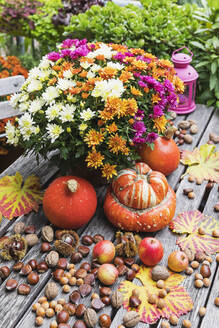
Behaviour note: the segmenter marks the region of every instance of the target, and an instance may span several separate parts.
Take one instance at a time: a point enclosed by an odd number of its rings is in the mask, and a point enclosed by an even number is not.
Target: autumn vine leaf
[[[148,297],[150,294],[154,294],[158,296],[160,289],[156,287],[156,282],[152,280],[151,275],[151,268],[141,266],[136,278],[141,281],[142,285],[136,285],[135,283],[128,281],[123,281],[120,285],[119,290],[123,293],[124,297],[124,302],[123,306],[128,310],[135,310],[129,306],[129,299],[132,294],[132,289],[137,289],[139,293],[139,297],[141,301],[140,305],[136,311],[140,314],[141,321],[145,323],[152,324],[156,322],[160,317],[169,318],[173,313],[178,317],[193,309],[193,304],[192,300],[189,295],[186,291],[184,287],[179,286],[185,278],[179,274],[171,272],[169,278],[165,282],[165,287],[169,287],[170,291],[164,299],[165,303],[165,308],[160,309],[154,304],[150,304],[148,301]]]
[[[200,149],[196,148],[192,151],[184,150],[181,155],[181,163],[189,166],[186,171],[182,178],[187,174],[192,177],[202,182],[204,180],[212,180],[219,184],[219,151],[215,152],[215,145],[203,144]]]
[[[184,250],[189,248],[196,252],[202,251],[211,254],[219,252],[219,239],[212,236],[212,230],[219,230],[219,222],[213,218],[202,214],[199,210],[190,211],[181,213],[169,224],[170,228],[174,233],[185,234],[179,237],[176,242],[182,250]],[[205,232],[204,235],[198,233],[198,228],[202,228]]]
[[[24,182],[22,175],[18,172],[13,176],[6,176],[0,179],[0,217],[1,215],[10,220],[18,216],[26,214],[33,210],[38,211],[39,206],[42,202],[43,197],[43,193],[41,190],[40,182],[38,177],[34,175],[29,176]]]

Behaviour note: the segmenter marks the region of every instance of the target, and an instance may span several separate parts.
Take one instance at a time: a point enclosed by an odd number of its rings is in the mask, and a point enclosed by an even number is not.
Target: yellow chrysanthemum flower
[[[116,125],[114,121],[111,125],[106,126],[106,130],[110,133],[115,133],[118,129],[117,125]]]
[[[119,112],[123,105],[123,103],[121,99],[116,97],[108,97],[105,105],[104,110],[99,112],[99,115],[101,119],[106,121],[111,119]]]
[[[163,116],[156,118],[152,121],[154,121],[154,128],[155,128],[159,131],[157,132],[161,132],[163,133],[165,129],[167,122],[168,122],[164,115]]]
[[[86,134],[84,138],[84,140],[88,145],[90,147],[98,145],[104,140],[104,134],[103,132],[99,132],[94,129],[92,129],[87,133]]]
[[[143,95],[142,92],[134,87],[130,87],[132,88],[130,89],[132,94],[135,96],[142,96]]]
[[[90,167],[92,167],[96,169],[101,166],[103,165],[104,155],[103,155],[99,152],[98,152],[94,149],[90,152],[88,152],[88,155],[85,160],[87,162],[87,166]]]
[[[119,151],[124,153],[125,150],[126,152],[126,140],[125,140],[120,136],[116,133],[116,134],[110,137],[108,142],[109,150],[113,153],[118,154],[119,152]]]
[[[114,174],[116,176],[117,175],[116,166],[117,165],[110,165],[109,163],[105,163],[107,164],[104,164],[102,170],[101,169],[102,173],[102,176],[108,180],[113,177]]]

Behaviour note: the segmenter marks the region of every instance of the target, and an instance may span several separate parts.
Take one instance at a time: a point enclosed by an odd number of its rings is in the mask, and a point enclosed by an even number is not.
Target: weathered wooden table
[[[35,316],[32,312],[31,307],[40,296],[44,295],[44,288],[47,282],[52,279],[51,274],[51,269],[45,273],[41,274],[39,283],[31,288],[31,293],[27,296],[18,295],[16,291],[12,292],[6,292],[5,287],[5,280],[0,287],[0,328],[27,328],[34,327]],[[219,268],[215,260],[210,267],[212,272],[211,279],[211,284],[209,288],[196,289],[194,286],[194,278],[190,276],[184,280],[184,284],[194,302],[194,309],[186,315],[180,318],[179,323],[177,327],[181,327],[183,319],[188,318],[192,323],[192,327],[211,328],[219,327],[219,308],[214,305],[214,300],[219,292]],[[181,181],[181,176],[185,169],[184,165],[180,165],[177,170],[168,177],[168,181],[176,192],[177,198],[177,205],[176,214],[180,212],[194,209],[198,209],[208,215],[212,215],[218,219],[218,214],[214,212],[213,206],[218,202],[218,187],[216,183],[210,191],[206,189],[207,181],[200,185],[190,184],[186,177]],[[192,149],[196,146],[200,146],[208,141],[209,133],[212,132],[219,134],[219,111],[199,105],[195,111],[188,117],[198,122],[199,132],[194,136],[194,140],[192,144],[182,146],[183,149]],[[39,176],[43,186],[46,187],[50,182],[58,174],[58,167],[49,167],[48,162],[42,160],[38,166],[35,159],[32,155],[28,157],[21,157],[7,169],[0,176],[13,175],[18,170],[25,178],[33,173]],[[113,240],[115,231],[104,216],[103,207],[103,200],[105,188],[103,187],[98,190],[99,204],[95,215],[88,225],[78,232],[80,235],[101,233],[108,239]],[[31,213],[11,221],[3,219],[0,228],[0,237],[11,232],[15,222],[23,221],[27,224],[32,224],[36,226],[38,235],[43,225],[48,224],[41,207],[38,213]],[[156,233],[156,237],[160,239],[165,248],[165,254],[162,262],[167,264],[167,258],[171,251],[177,248],[176,243],[176,237],[167,228]],[[100,312],[105,313],[111,313],[112,321],[111,327],[115,328],[122,323],[123,309],[121,309],[116,313],[111,311],[111,307],[106,307]],[[39,243],[30,249],[23,260],[26,264],[32,257],[39,260],[43,257],[39,249]],[[195,199],[189,200],[183,193],[183,189],[192,186],[196,195]],[[205,317],[201,319],[198,314],[198,310],[200,306],[206,306],[207,310]],[[50,319],[45,319],[42,327],[49,327]],[[90,301],[90,296],[83,299],[84,304],[88,305]],[[178,116],[174,124],[187,117],[185,116]],[[60,292],[59,296],[68,299],[68,295],[62,293],[60,285]],[[18,277],[19,275],[15,273],[11,273],[9,278]],[[76,318],[71,316],[70,325],[72,326]],[[137,327],[147,328],[148,325],[141,323]],[[159,322],[151,327],[161,327]],[[6,262],[10,268],[13,264],[12,262]],[[19,283],[26,280],[20,276]],[[6,264],[1,261],[1,266]]]

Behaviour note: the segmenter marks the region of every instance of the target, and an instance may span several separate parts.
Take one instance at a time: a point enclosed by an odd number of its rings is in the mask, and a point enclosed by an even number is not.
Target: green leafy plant
[[[210,7],[206,0],[202,0],[203,9],[201,9],[195,13],[194,18],[200,20],[202,25],[200,29],[196,31],[196,36],[195,41],[191,41],[190,43],[195,53],[195,60],[194,64],[199,73],[198,94],[198,101],[206,103],[208,106],[213,105],[219,107],[219,36],[219,9],[214,6]]]

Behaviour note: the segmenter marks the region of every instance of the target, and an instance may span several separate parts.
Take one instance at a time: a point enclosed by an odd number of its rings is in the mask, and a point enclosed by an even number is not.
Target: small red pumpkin
[[[76,229],[84,225],[91,219],[95,212],[97,205],[97,199],[95,190],[91,184],[87,180],[74,176],[64,176],[55,179],[49,186],[46,190],[44,195],[43,202],[43,208],[45,215],[51,223],[55,225],[60,228],[67,229]]]
[[[107,217],[111,223],[120,229],[132,231],[143,231],[150,232],[159,230],[168,225],[174,215],[176,206],[176,196],[173,190],[169,185],[164,175],[160,172],[152,171],[148,165],[144,163],[137,163],[134,168],[121,170],[113,181],[107,192],[104,204],[104,210]]]
[[[161,172],[166,175],[168,175],[172,172],[178,167],[180,160],[180,152],[175,142],[172,138],[168,139],[164,137],[158,137],[154,142],[154,147],[153,151],[148,145],[141,145],[139,149],[139,153],[141,158],[141,161],[144,162],[150,166],[153,170]]]

